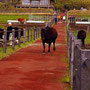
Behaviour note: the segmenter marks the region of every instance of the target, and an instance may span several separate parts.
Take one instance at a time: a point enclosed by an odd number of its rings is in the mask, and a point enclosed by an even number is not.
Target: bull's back
[[[56,40],[58,34],[57,33],[56,29],[52,28],[49,29],[51,30],[48,30],[45,36],[46,36],[45,39],[46,44],[47,43],[52,42]]]
[[[49,29],[51,30],[48,30],[46,34],[48,35],[46,35],[48,39],[49,38],[52,39],[50,38],[56,39],[57,37],[57,33],[56,29],[52,28]]]

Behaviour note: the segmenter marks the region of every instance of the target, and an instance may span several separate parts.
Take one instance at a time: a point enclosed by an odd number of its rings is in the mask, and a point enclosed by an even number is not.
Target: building
[[[50,0],[21,0],[21,4],[15,6],[21,8],[26,8],[24,7],[29,8],[35,7],[38,8],[42,8],[40,7],[45,8],[49,8],[53,7],[51,4]]]
[[[51,1],[55,2],[55,0],[20,0],[19,4],[20,3],[21,4],[14,5],[15,7],[20,8],[53,8],[53,5],[51,5]],[[12,4],[13,0],[0,0],[0,2],[4,2],[2,3],[8,2]]]

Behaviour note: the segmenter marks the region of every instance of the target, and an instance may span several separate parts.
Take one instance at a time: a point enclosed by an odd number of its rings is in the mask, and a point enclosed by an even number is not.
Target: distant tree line
[[[54,4],[55,8],[58,9],[62,10],[66,10],[79,9],[82,7],[84,8],[88,8],[86,9],[90,8],[90,0],[56,0],[56,2]]]
[[[11,10],[15,8],[16,4],[20,4],[20,0],[8,0],[10,1],[7,0],[5,1],[1,1],[0,4],[0,10]]]
[[[88,8],[86,9],[90,8],[90,0],[50,0],[52,5],[54,5],[55,9],[58,9],[62,11],[68,10],[79,9],[82,7],[84,8]],[[8,0],[10,1],[6,0],[9,2],[4,3],[0,2],[0,10],[4,10],[7,9],[5,10],[10,9],[14,9],[16,5],[16,4],[20,4],[20,1],[22,0]]]

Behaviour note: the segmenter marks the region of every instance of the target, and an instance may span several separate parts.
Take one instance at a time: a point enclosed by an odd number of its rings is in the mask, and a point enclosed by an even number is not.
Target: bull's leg
[[[55,40],[53,43],[53,49],[55,52]]]
[[[51,43],[49,43],[48,48],[48,53],[50,53],[50,49]]]
[[[45,43],[43,41],[43,53],[45,53]]]
[[[85,47],[84,39],[82,39],[82,46]]]

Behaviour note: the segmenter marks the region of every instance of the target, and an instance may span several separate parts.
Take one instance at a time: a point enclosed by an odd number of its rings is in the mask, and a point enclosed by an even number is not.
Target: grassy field
[[[0,14],[0,23],[7,23],[7,20],[17,20],[19,18],[24,18],[28,19],[28,15],[4,15]]]
[[[17,13],[11,13],[13,14],[9,13],[11,14],[7,13],[9,14],[5,13],[6,14],[2,13],[4,14],[0,14],[0,24],[7,23],[7,20],[17,20],[19,18],[26,18],[28,21],[28,19],[33,20],[43,20],[47,22],[48,21],[47,16],[48,16],[49,18],[53,16],[49,13],[45,14],[47,13],[41,13],[43,14],[37,13],[39,14],[35,13],[32,13],[30,16],[30,13],[24,14],[25,13],[20,14],[22,13],[17,14],[19,13],[15,14]],[[2,27],[1,25],[0,27]]]
[[[0,14],[0,28],[3,28],[3,24],[7,23],[8,20],[17,20],[19,18],[24,18],[28,19],[28,14],[19,15],[17,14],[18,15],[14,14],[15,15],[11,14],[10,15],[8,14]]]

